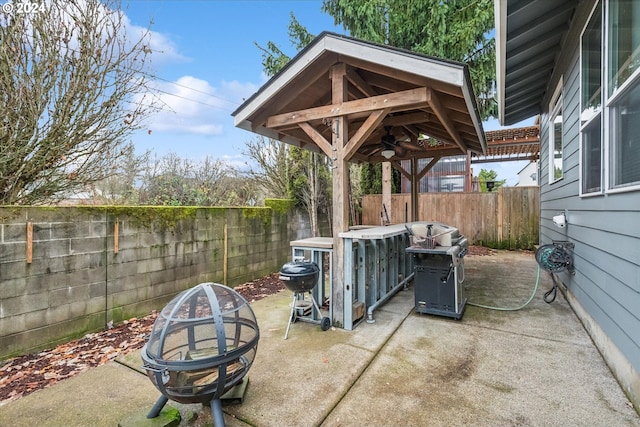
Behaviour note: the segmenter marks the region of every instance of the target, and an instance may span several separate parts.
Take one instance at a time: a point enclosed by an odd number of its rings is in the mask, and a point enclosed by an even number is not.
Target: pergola
[[[411,220],[417,220],[418,181],[441,157],[473,153],[485,155],[487,147],[466,65],[325,32],[321,34],[232,114],[238,127],[309,150],[322,152],[331,160],[333,168],[333,287],[334,320],[341,322],[344,275],[344,243],[339,234],[349,230],[348,215],[348,163],[370,163],[389,162],[412,182]],[[409,172],[401,167],[400,160],[411,160]],[[418,171],[419,158],[432,159]]]

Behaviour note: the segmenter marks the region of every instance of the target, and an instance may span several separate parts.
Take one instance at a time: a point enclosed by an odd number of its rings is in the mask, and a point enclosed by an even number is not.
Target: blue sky
[[[231,113],[267,80],[262,68],[261,53],[254,43],[264,46],[271,40],[292,57],[296,53],[288,38],[288,27],[291,12],[313,35],[325,31],[345,33],[343,29],[334,26],[333,18],[321,12],[321,0],[266,1],[262,0],[223,0],[201,1],[134,0],[122,6],[133,27],[147,27],[151,21],[151,62],[161,102],[165,109],[151,117],[143,130],[135,134],[132,139],[138,152],[150,150],[159,156],[172,152],[182,157],[198,160],[208,156],[224,159],[236,165],[244,165],[242,153],[245,142],[256,137],[251,133],[234,127]],[[517,172],[525,166],[522,161],[509,163],[476,165],[476,175],[481,168],[497,170],[499,179],[507,179],[508,186],[517,183]],[[485,131],[499,128],[496,120],[484,124]]]

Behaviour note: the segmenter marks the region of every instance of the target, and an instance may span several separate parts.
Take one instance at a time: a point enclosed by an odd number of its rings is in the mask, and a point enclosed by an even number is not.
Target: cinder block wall
[[[310,236],[309,225],[302,215],[292,210],[279,208],[105,207],[0,207],[0,359],[49,347],[92,331],[102,330],[109,321],[116,323],[161,308],[179,292],[200,283],[210,281],[234,286],[277,271],[291,256],[289,241]]]

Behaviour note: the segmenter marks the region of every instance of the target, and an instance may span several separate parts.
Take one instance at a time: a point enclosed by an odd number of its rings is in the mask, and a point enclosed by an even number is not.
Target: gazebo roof
[[[487,142],[487,150],[486,155],[478,155],[474,153],[471,158],[471,163],[481,163],[523,160],[534,161],[539,158],[540,142],[540,129],[538,124],[533,126],[487,131],[485,135]]]
[[[466,154],[466,150],[485,155],[487,147],[466,64],[431,57],[404,50],[376,44],[333,33],[323,32],[233,113],[236,126],[253,132],[310,150],[323,151],[331,158],[332,131],[336,132],[334,118],[345,115],[348,121],[349,141],[354,141],[353,147],[347,147],[346,161],[378,163],[387,160],[380,154],[385,147],[381,138],[389,132],[395,137],[393,160]],[[331,77],[331,69],[338,64],[346,66],[346,102],[332,103],[333,88]]]

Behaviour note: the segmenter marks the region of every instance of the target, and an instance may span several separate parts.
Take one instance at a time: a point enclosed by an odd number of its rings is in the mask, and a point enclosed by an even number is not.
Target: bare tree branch
[[[288,147],[285,143],[272,139],[267,139],[263,137],[258,137],[245,143],[245,149],[242,153],[253,161],[249,166],[249,170],[245,173],[261,187],[262,187],[268,197],[281,198],[285,198],[289,197],[289,164]]]
[[[115,174],[114,162],[129,155],[126,139],[141,126],[143,120],[154,108],[147,89],[147,57],[150,50],[145,46],[147,35],[131,41],[125,30],[125,17],[117,3],[94,0],[53,0],[41,3],[44,10],[29,14],[0,14],[0,204],[36,204],[52,202]]]

